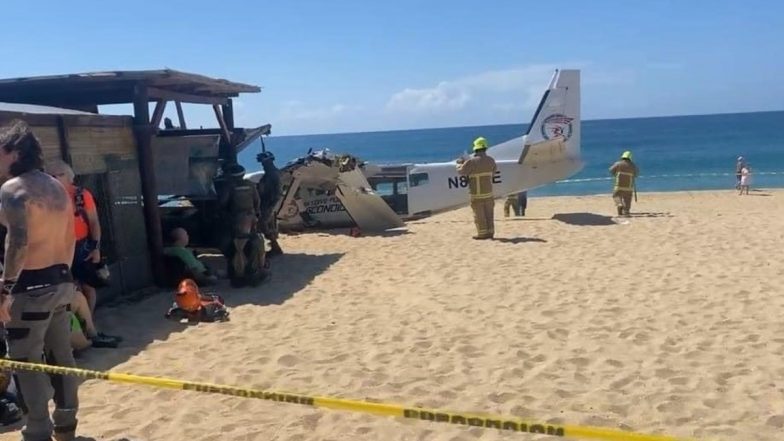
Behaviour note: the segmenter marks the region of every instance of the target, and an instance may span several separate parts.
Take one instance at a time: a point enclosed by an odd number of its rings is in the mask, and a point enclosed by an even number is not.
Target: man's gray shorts
[[[70,304],[75,292],[75,287],[72,281],[58,282],[71,277],[57,278],[59,266],[22,273],[14,291],[14,299],[11,309],[11,320],[6,326],[8,349],[8,356],[11,360],[41,363],[45,361],[49,364],[68,367],[75,367],[70,340]],[[23,401],[23,406],[27,411],[27,423],[21,431],[24,441],[37,441],[50,440],[53,431],[60,433],[72,433],[76,430],[78,402],[77,393],[79,380],[74,376],[51,375],[36,372],[18,371],[17,375]],[[30,273],[44,272],[50,270],[51,277],[30,277]],[[56,407],[50,420],[48,404],[53,397]],[[48,283],[47,280],[60,283]]]

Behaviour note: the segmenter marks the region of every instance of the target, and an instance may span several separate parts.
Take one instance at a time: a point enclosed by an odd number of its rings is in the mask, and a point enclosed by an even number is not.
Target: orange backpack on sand
[[[192,313],[197,312],[202,306],[202,301],[200,292],[197,284],[191,279],[185,279],[181,281],[175,294],[175,302],[179,308],[187,312]]]
[[[202,321],[211,322],[228,320],[229,313],[222,298],[216,295],[202,295],[196,282],[191,279],[184,279],[179,283],[178,288],[174,295],[175,299],[174,303],[165,316],[169,318],[181,319],[186,318],[190,321]]]

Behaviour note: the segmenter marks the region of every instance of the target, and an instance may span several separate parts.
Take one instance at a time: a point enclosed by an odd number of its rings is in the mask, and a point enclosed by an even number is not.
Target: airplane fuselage
[[[469,205],[468,177],[459,175],[456,161],[422,164],[366,167],[359,165],[362,171],[354,168],[359,162],[343,157],[334,161],[319,157],[301,158],[293,164],[291,177],[294,184],[289,187],[278,211],[278,218],[283,224],[330,227],[361,225],[378,230],[400,226],[402,219],[421,217]],[[568,178],[578,172],[583,166],[580,153],[580,89],[579,70],[564,70],[555,72],[524,135],[489,147],[486,153],[496,161],[496,171],[492,179],[494,198],[500,198]]]
[[[436,213],[464,206],[469,204],[468,177],[458,175],[455,162],[413,166],[409,172],[408,202],[409,214],[426,213]],[[525,189],[534,188],[552,182],[554,176],[569,176],[579,170],[582,165],[579,159],[566,158],[560,161],[537,166],[521,164],[514,160],[496,160],[497,169],[493,177],[493,193],[496,198],[501,198]]]

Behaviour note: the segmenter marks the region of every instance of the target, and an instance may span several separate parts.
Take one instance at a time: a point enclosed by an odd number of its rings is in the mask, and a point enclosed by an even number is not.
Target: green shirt
[[[206,268],[203,263],[198,260],[194,255],[192,251],[184,247],[178,246],[172,246],[164,248],[163,252],[165,255],[179,258],[189,269],[197,273],[202,273],[206,271]]]

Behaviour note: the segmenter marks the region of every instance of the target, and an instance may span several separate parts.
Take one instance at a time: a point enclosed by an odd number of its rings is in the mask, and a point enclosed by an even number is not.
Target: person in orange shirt
[[[96,277],[96,269],[101,260],[100,247],[101,229],[94,198],[90,191],[84,188],[75,186],[73,182],[75,175],[72,168],[66,162],[58,160],[48,165],[47,172],[61,182],[73,200],[74,208],[75,240],[76,238],[74,260],[71,268],[74,278],[78,283],[87,300],[91,313],[94,313],[97,298],[96,289],[92,284]]]

